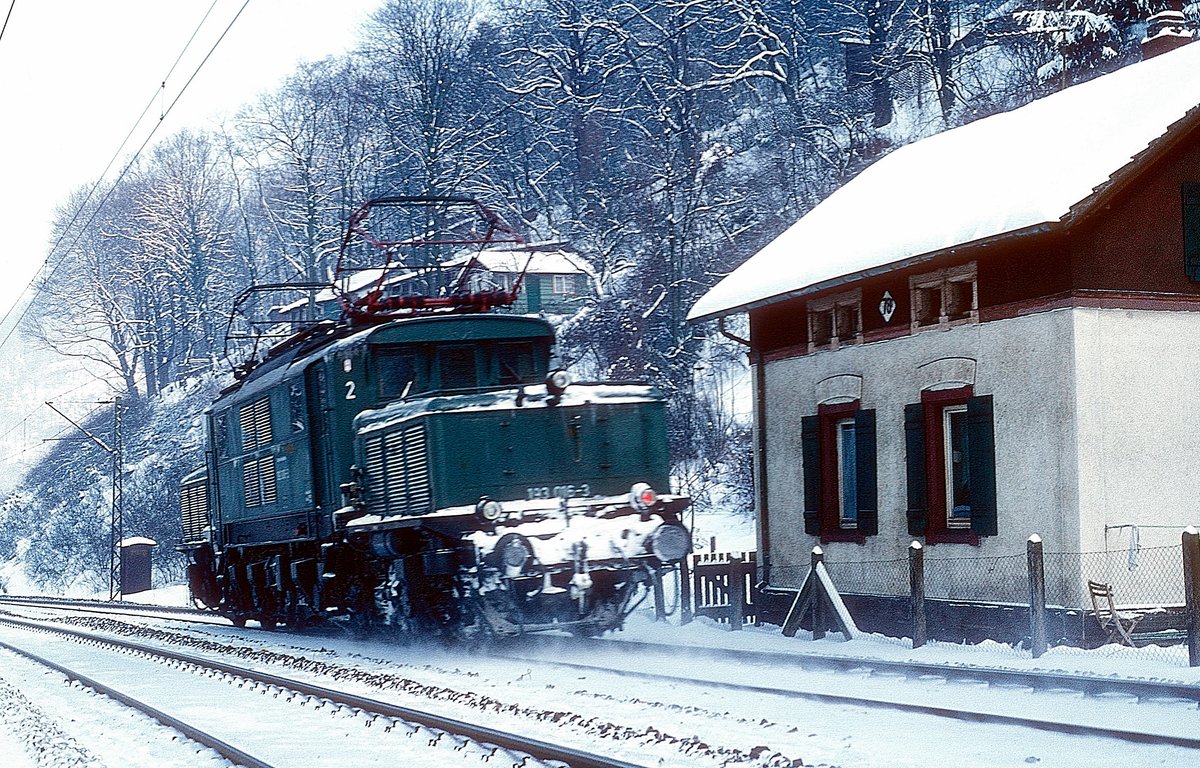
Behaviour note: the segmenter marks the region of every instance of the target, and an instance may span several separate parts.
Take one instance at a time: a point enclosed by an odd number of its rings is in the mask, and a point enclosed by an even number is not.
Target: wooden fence
[[[681,578],[687,592],[683,597],[685,621],[693,614],[731,625],[730,629],[740,629],[746,623],[756,623],[753,595],[756,561],[756,552],[712,553],[690,555],[682,565]]]

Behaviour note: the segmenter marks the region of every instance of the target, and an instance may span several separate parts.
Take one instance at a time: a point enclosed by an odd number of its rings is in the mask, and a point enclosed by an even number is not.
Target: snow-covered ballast
[[[643,385],[575,384],[552,376],[546,384],[496,391],[398,401],[360,414],[354,421],[357,479],[348,490],[352,504],[338,514],[350,542],[378,559],[411,560],[395,572],[457,578],[495,634],[511,634],[554,626],[571,626],[595,633],[620,625],[638,585],[655,576],[660,567],[676,563],[690,551],[690,536],[678,518],[688,499],[668,494],[664,399],[656,389]]]

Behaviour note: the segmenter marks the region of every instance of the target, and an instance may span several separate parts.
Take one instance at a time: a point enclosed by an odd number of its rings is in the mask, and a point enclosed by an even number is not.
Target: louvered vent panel
[[[368,512],[380,515],[386,514],[385,495],[386,491],[385,482],[383,440],[380,436],[366,439],[365,448],[365,476],[364,480],[366,484]]]
[[[431,503],[431,493],[427,457],[426,437],[423,425],[418,424],[407,428],[404,433],[404,462],[406,473],[407,508],[410,513],[421,513],[430,511]]]
[[[273,441],[273,437],[270,414],[270,404],[269,399],[265,398],[254,404],[255,431],[258,437],[258,446],[270,445]]]
[[[205,483],[197,483],[183,488],[181,494],[181,508],[183,523],[184,540],[197,540],[203,538],[208,524],[208,506],[207,487]]]
[[[247,452],[271,443],[273,438],[271,426],[269,398],[264,398],[239,409],[239,424],[242,434],[243,450]]]
[[[258,460],[261,485],[262,504],[274,504],[277,500],[276,468],[274,457],[268,456]]]
[[[373,514],[387,515],[424,513],[431,509],[430,477],[427,462],[426,438],[423,425],[418,424],[383,436],[368,438],[365,442],[365,464],[368,510]]]
[[[405,468],[403,462],[403,433],[396,432],[386,436],[384,440],[386,463],[386,508],[388,514],[398,514],[406,511],[405,494]]]
[[[261,505],[262,501],[260,486],[258,480],[258,465],[256,461],[248,460],[244,464],[243,469],[243,473],[245,497],[245,505],[247,508]]]

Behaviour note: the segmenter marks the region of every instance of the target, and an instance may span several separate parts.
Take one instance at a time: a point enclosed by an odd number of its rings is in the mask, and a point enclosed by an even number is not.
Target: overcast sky
[[[179,0],[0,0],[0,24],[12,3],[12,13],[0,43],[0,317],[6,314],[44,261],[50,245],[49,227],[56,209],[74,188],[91,183],[102,173],[152,96],[156,102],[108,176],[113,179],[151,130],[236,15],[235,23],[155,134],[155,142],[184,127],[209,127],[261,93],[272,90],[301,60],[314,60],[346,51],[357,43],[360,24],[383,0]],[[78,359],[60,358],[28,346],[16,333],[0,349],[0,489],[14,481],[36,456],[44,438],[71,428],[41,403],[52,398],[78,417],[88,406],[65,398],[85,401],[108,393],[91,385]],[[209,16],[162,89],[163,80],[207,12]],[[6,337],[19,309],[0,328],[0,341]]]
[[[156,133],[156,141],[186,126],[202,126],[275,86],[301,59],[319,59],[354,46],[360,23],[382,0],[110,0],[16,0],[0,46],[0,315],[6,312],[45,258],[49,244],[49,225],[55,210],[71,190],[98,177],[150,99],[160,92],[150,113],[129,144],[129,153],[136,149],[244,4],[243,12]],[[164,87],[161,83],[208,9],[212,11]],[[0,24],[13,1],[0,0]]]

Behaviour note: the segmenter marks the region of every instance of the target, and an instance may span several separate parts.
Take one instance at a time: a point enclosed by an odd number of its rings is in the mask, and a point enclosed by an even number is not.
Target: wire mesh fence
[[[1028,574],[1025,553],[1019,555],[984,557],[936,557],[926,556],[924,565],[926,597],[930,599],[963,600],[1010,603],[1028,603]]]
[[[1044,562],[1048,604],[1080,608],[1080,638],[1048,637],[1050,644],[1058,647],[1082,646],[1107,655],[1125,654],[1130,646],[1139,646],[1139,657],[1187,665],[1186,634],[1182,629],[1185,621],[1185,586],[1182,547],[1165,546],[1078,553],[1046,553]],[[1090,580],[1104,586],[1094,604],[1087,586]]]
[[[1136,654],[1136,658],[1188,665],[1183,552],[1180,545],[1086,552],[1048,552],[1042,555],[1046,608],[1043,621],[1049,646],[1061,649],[1075,647],[1104,655]],[[932,608],[927,609],[929,635],[947,637],[956,642],[992,642],[990,646],[1028,656],[1032,647],[1030,554],[1026,552],[986,557],[953,557],[923,552],[923,598]],[[886,615],[887,636],[909,636],[913,630],[911,563],[909,557],[880,560],[838,560],[825,555],[825,565],[838,592],[866,612],[877,611]],[[803,585],[811,566],[799,563],[773,567],[768,577],[771,586],[797,590]],[[1088,589],[1089,580],[1106,585],[1116,618],[1096,609]],[[1114,621],[1123,622],[1119,632]]]
[[[877,561],[859,561],[841,562],[826,560],[826,567],[833,582],[841,593],[888,596],[905,596],[909,594],[909,566],[907,558]]]
[[[1048,553],[1044,556],[1048,604],[1088,607],[1090,602],[1085,583],[1090,580],[1109,585],[1122,606],[1143,608],[1176,605],[1182,606],[1184,602],[1184,588],[1182,550],[1179,546],[1114,551],[1075,553]]]

